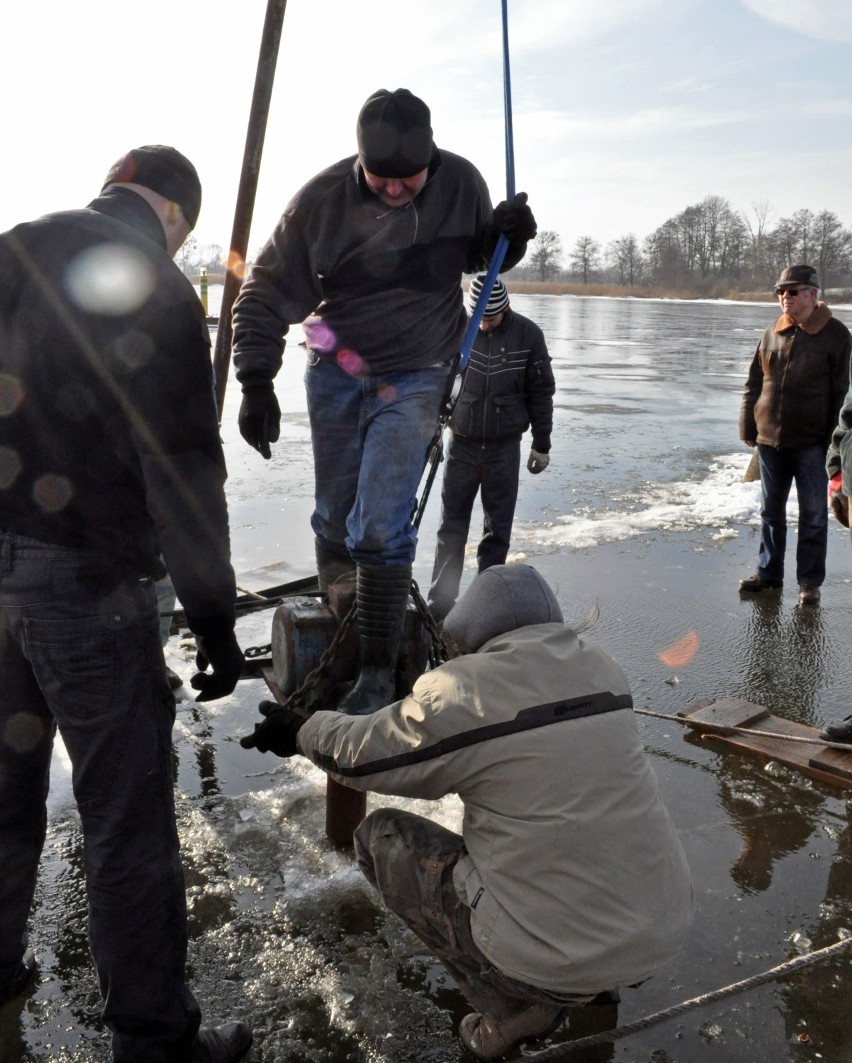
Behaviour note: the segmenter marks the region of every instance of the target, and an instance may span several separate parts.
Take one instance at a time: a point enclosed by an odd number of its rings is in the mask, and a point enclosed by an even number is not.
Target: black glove
[[[496,206],[493,213],[493,226],[496,231],[505,235],[511,244],[525,243],[534,238],[537,232],[536,222],[531,210],[527,204],[527,194],[522,192],[516,194],[512,202],[503,201]]]
[[[305,717],[273,701],[265,700],[259,704],[259,712],[266,718],[260,723],[256,724],[253,733],[240,739],[240,745],[245,749],[255,748],[262,753],[270,751],[283,758],[290,757],[297,754],[296,737],[300,728],[305,722]]]
[[[242,437],[266,459],[271,459],[270,443],[278,441],[280,433],[280,408],[271,380],[243,384],[243,395],[238,417],[238,426]]]
[[[244,655],[237,642],[233,628],[233,619],[225,620],[206,620],[198,626],[204,629],[203,635],[196,631],[196,642],[197,646],[196,667],[200,670],[191,678],[191,686],[199,692],[196,701],[202,702],[216,699],[225,696],[233,691],[243,672],[245,661]],[[212,666],[212,673],[207,673],[208,666]]]

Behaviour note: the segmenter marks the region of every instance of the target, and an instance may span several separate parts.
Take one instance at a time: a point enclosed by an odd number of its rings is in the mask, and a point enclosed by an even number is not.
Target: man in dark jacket
[[[796,485],[799,511],[796,563],[800,605],[814,606],[819,602],[827,552],[826,453],[849,382],[851,336],[847,328],[833,316],[826,304],[818,299],[819,281],[812,267],[801,263],[784,269],[774,289],[783,314],[764,332],[753,359],[745,387],[740,417],[740,439],[750,447],[758,446],[761,483],[761,539],[757,572],[740,582],[740,592],[756,593],[783,586],[787,523],[786,504],[793,481]]]
[[[252,1034],[243,1023],[200,1029],[200,1008],[186,984],[186,906],[174,807],[171,749],[175,704],[163,663],[154,585],[167,566],[197,641],[200,663],[213,665],[192,680],[201,701],[231,693],[242,671],[243,657],[234,635],[235,593],[224,486],[226,475],[212,385],[209,339],[201,303],[171,258],[197,222],[201,185],[191,162],[170,146],[148,145],[129,151],[109,170],[100,195],[86,208],[47,215],[0,235],[0,723],[0,1004],[22,992],[38,972],[26,930],[46,828],[45,806],[53,741],[58,727],[72,764],[74,793],[81,819],[89,909],[89,937],[117,1063],[232,1063],[247,1052]]]
[[[272,382],[279,369],[288,326],[307,319],[308,355],[306,382],[315,466],[315,510],[312,518],[321,586],[357,569],[356,593],[360,646],[360,673],[339,708],[352,713],[369,712],[393,699],[400,632],[408,601],[417,534],[411,516],[451,365],[458,353],[466,322],[460,285],[462,275],[485,268],[501,232],[510,239],[503,269],[518,263],[536,229],[524,194],[493,209],[484,179],[468,160],[434,146],[429,107],[406,89],[378,90],[365,102],[357,122],[358,153],[328,167],[296,194],[257,259],[234,307],[234,365],[244,393],[238,421],[243,437],[267,459],[279,434],[280,412]]]
[[[526,467],[534,476],[548,467],[553,414],[554,377],[543,333],[535,323],[512,310],[506,285],[498,278],[495,282],[472,349],[462,391],[449,425],[451,433],[443,477],[441,518],[428,605],[436,619],[444,619],[458,597],[473,504],[480,492],[483,511],[483,535],[477,550],[478,572],[507,560],[518,490],[521,436],[531,426],[532,444]],[[484,275],[474,277],[469,288],[469,304],[472,312],[481,294]]]

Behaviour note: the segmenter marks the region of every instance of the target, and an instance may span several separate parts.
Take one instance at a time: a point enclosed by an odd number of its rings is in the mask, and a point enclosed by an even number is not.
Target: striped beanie
[[[490,317],[499,314],[509,306],[509,293],[503,281],[498,277],[495,281],[484,311],[484,316]],[[474,310],[482,290],[486,274],[478,274],[471,280],[468,295],[468,303],[472,313]]]

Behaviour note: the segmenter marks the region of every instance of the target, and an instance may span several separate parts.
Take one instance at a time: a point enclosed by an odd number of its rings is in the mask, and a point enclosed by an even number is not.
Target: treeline
[[[513,278],[544,281],[571,281],[589,285],[614,285],[627,288],[654,287],[717,296],[732,292],[766,291],[772,287],[783,267],[804,261],[816,267],[824,288],[852,286],[852,230],[845,229],[834,211],[801,209],[771,225],[772,208],[767,202],[754,205],[750,214],[735,210],[724,197],[710,196],[672,217],[641,241],[631,232],[604,246],[590,235],[579,236],[567,253],[557,232],[541,230],[520,265],[512,271]]]

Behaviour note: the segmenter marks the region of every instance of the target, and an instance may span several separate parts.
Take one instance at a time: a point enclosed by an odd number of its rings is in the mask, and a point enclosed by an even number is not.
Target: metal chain
[[[433,669],[450,659],[450,654],[448,645],[443,635],[442,627],[436,622],[420,592],[417,582],[412,579],[411,584],[411,594],[422,624],[429,637],[430,647],[428,658],[429,668]]]
[[[303,704],[307,694],[319,684],[327,667],[335,658],[341,645],[354,621],[357,614],[357,601],[354,601],[349,611],[344,618],[331,642],[319,659],[316,665],[306,676],[301,686],[294,691],[283,703],[284,707],[294,707],[300,700]]]

